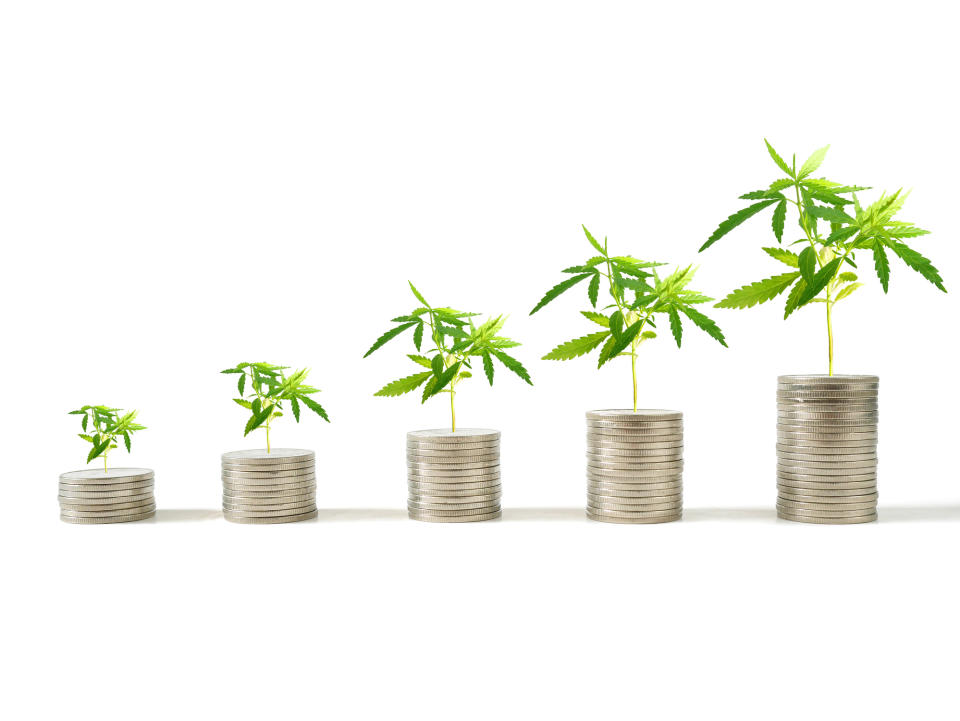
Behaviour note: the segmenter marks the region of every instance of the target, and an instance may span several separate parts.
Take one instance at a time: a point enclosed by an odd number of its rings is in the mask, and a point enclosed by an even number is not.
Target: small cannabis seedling
[[[408,281],[414,295],[421,305],[409,313],[392,319],[397,325],[381,335],[364,355],[364,359],[395,337],[408,330],[412,330],[413,343],[418,353],[407,355],[411,361],[429,370],[401,378],[386,385],[374,394],[378,396],[399,396],[424,386],[421,398],[422,403],[441,393],[448,393],[450,397],[451,429],[456,430],[455,396],[460,382],[471,377],[472,361],[479,358],[490,385],[494,382],[494,359],[532,386],[532,381],[528,372],[519,361],[506,353],[504,349],[516,347],[521,344],[498,334],[507,320],[502,314],[477,326],[472,319],[479,314],[459,311],[448,307],[432,307],[415,287]]]
[[[99,405],[86,405],[68,414],[82,416],[81,424],[83,432],[77,435],[92,446],[87,457],[87,463],[102,456],[106,472],[109,452],[118,447],[117,440],[122,437],[128,454],[131,449],[131,435],[137,431],[144,430],[146,427],[135,422],[138,411],[134,410],[124,413],[121,409]]]
[[[592,307],[597,308],[601,285],[608,289],[611,302],[601,307],[604,312],[580,311],[584,317],[605,329],[561,344],[544,356],[544,360],[569,360],[586,354],[602,345],[598,363],[598,369],[615,357],[630,356],[633,387],[633,410],[637,411],[637,379],[636,364],[640,345],[655,336],[656,315],[667,315],[677,347],[681,346],[683,330],[681,316],[685,316],[722,345],[727,346],[723,334],[715,322],[692,306],[714,300],[707,296],[686,288],[696,273],[692,266],[677,270],[662,279],[655,269],[664,263],[643,261],[629,256],[609,256],[606,237],[602,245],[583,227],[588,242],[599,254],[578,265],[562,270],[571,276],[549,290],[532,310],[530,316],[577,284],[587,280],[587,295]]]
[[[301,403],[329,423],[329,417],[319,403],[308,397],[321,391],[305,383],[310,369],[295,370],[289,377],[285,374],[288,367],[264,363],[240,363],[234,367],[226,369],[220,373],[239,375],[237,389],[240,397],[234,399],[235,403],[248,410],[251,414],[245,426],[244,436],[261,427],[266,433],[266,449],[270,452],[270,431],[273,420],[283,416],[284,402],[289,402],[295,420],[300,423]]]
[[[749,218],[767,208],[773,207],[772,230],[779,246],[783,241],[788,207],[793,206],[797,213],[799,229],[803,236],[789,244],[806,246],[797,254],[783,247],[763,247],[765,253],[795,270],[759,281],[735,290],[714,306],[721,308],[746,308],[771,300],[792,287],[787,297],[784,318],[788,317],[797,309],[813,303],[825,303],[828,344],[828,374],[833,375],[834,346],[832,316],[835,304],[847,298],[861,286],[856,271],[856,253],[861,250],[872,253],[875,270],[884,292],[888,291],[890,271],[888,250],[941,290],[947,292],[938,271],[929,260],[906,244],[904,240],[929,233],[911,223],[893,219],[909,195],[899,190],[891,195],[885,193],[865,209],[861,206],[856,192],[870,189],[863,186],[845,185],[822,178],[811,177],[824,161],[829,145],[817,150],[797,169],[796,155],[788,165],[765,139],[767,151],[785,177],[775,179],[766,189],[749,192],[739,197],[754,202],[730,216],[720,224],[700,250],[704,250]],[[821,232],[820,220],[827,224]]]

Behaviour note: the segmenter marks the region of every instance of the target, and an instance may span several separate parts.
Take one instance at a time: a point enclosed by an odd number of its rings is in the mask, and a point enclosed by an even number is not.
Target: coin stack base
[[[456,523],[493,520],[501,517],[500,444],[500,432],[495,430],[467,428],[454,431],[439,429],[415,431],[407,433],[408,514],[411,519],[431,522]]]
[[[779,377],[777,392],[778,433],[777,438],[777,514],[780,519],[813,524],[853,524],[877,521],[877,469],[878,377],[866,375],[846,376],[799,375]]]
[[[609,523],[639,524],[660,523],[680,520],[682,515],[683,424],[681,411],[637,410],[600,410],[586,412],[587,436],[587,518]]]
[[[297,522],[317,517],[315,459],[314,452],[309,450],[278,448],[270,451],[262,450],[234,451],[222,455],[223,513],[226,520],[244,524],[272,524]]]
[[[101,524],[130,522],[152,518],[156,511],[154,492],[154,474],[151,469],[135,468],[114,468],[106,471],[89,469],[65,473],[59,477],[59,499],[62,521],[75,524]]]

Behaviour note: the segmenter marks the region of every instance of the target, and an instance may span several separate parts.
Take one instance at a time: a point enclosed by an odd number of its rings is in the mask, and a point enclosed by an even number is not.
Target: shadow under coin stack
[[[77,524],[95,524],[118,523],[143,520],[153,517],[156,511],[154,492],[154,474],[152,470],[139,468],[114,468],[106,471],[98,470],[83,470],[61,474],[59,481],[59,499],[62,521]]]
[[[408,514],[411,519],[434,522],[467,522],[491,520],[501,517],[500,442],[500,431],[467,428],[455,431],[439,430],[411,431],[407,435],[408,499]]]
[[[878,376],[808,376],[779,376],[777,394],[778,421],[777,450],[778,517],[786,520],[822,524],[850,524],[870,522],[877,519],[877,472]]]
[[[317,517],[316,498],[315,453],[309,450],[277,448],[268,453],[264,450],[233,451],[222,455],[223,513],[227,521],[247,524],[270,524],[296,522]]]
[[[586,412],[587,434],[587,474],[588,488],[587,517],[593,520],[615,523],[659,523],[679,520],[682,515],[683,424],[681,412],[662,410],[600,410]]]

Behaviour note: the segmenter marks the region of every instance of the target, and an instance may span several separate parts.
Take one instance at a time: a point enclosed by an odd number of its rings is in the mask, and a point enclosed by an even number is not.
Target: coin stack
[[[662,410],[599,410],[586,412],[587,434],[587,474],[588,488],[587,517],[593,520],[615,523],[659,523],[679,520],[682,515],[683,424],[681,412]]]
[[[877,520],[877,470],[878,376],[841,376],[796,375],[779,377],[777,393],[778,424],[777,447],[778,517],[786,520],[822,524],[849,524],[870,522]]]
[[[500,442],[500,431],[467,428],[451,431],[441,429],[414,431],[407,433],[408,501],[408,514],[411,519],[434,522],[466,522],[490,520],[501,517]]]
[[[275,448],[268,452],[264,450],[233,451],[222,455],[223,511],[225,519],[236,523],[257,524],[287,523],[317,518],[315,460],[314,451],[295,449]]]
[[[99,524],[138,521],[153,517],[156,510],[154,494],[154,474],[152,470],[140,468],[114,468],[106,471],[89,469],[65,473],[59,477],[59,499],[62,521],[77,524]]]

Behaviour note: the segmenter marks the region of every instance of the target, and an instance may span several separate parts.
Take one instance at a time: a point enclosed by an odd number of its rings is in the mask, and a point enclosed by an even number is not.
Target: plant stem
[[[105,452],[103,457],[104,459],[104,468],[105,474],[107,471],[107,453]]]
[[[267,452],[269,455],[270,451],[270,428],[268,424],[265,428],[266,428],[266,438]]]
[[[833,367],[834,345],[832,330],[832,303],[828,293],[826,306],[828,339],[829,376],[833,376]]]
[[[635,414],[637,411],[637,388],[636,365],[636,351],[634,348],[634,351],[631,355],[633,390],[633,410]]]
[[[456,418],[454,402],[455,396],[455,392],[451,386],[450,394],[450,398],[451,420],[452,432],[456,432]]]

